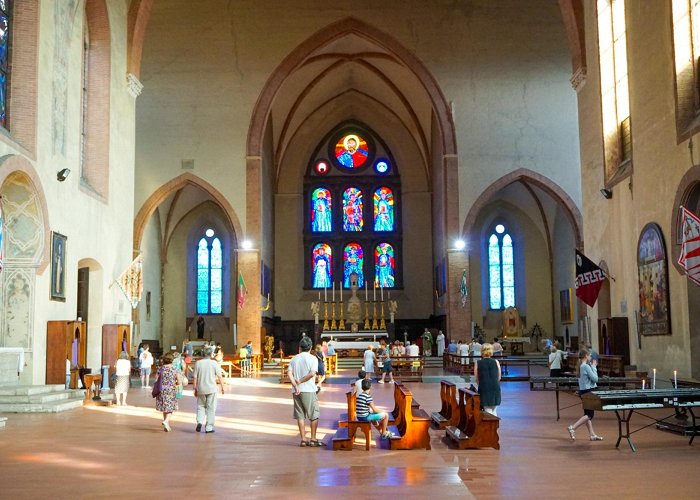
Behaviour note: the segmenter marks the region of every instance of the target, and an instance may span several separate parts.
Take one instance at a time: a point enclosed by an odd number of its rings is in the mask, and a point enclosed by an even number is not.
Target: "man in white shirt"
[[[217,405],[217,384],[219,385],[221,394],[224,394],[224,391],[221,367],[216,361],[212,359],[213,351],[213,347],[206,347],[203,351],[203,358],[196,363],[194,371],[194,394],[197,399],[196,430],[199,433],[206,419],[205,433],[214,433],[215,414]]]
[[[468,359],[469,353],[469,344],[465,342],[463,342],[458,345],[458,353],[461,358],[461,364],[466,365],[470,364],[469,357]]]
[[[300,447],[319,447],[323,444],[317,440],[316,435],[320,414],[315,377],[318,370],[318,358],[310,353],[314,342],[308,337],[302,337],[299,346],[301,352],[291,359],[288,369],[288,374],[292,387],[294,407],[293,418],[297,420],[301,440]],[[311,441],[305,440],[305,420],[310,420]]]
[[[408,356],[419,356],[419,347],[416,343],[412,343],[408,348]]]
[[[150,388],[150,382],[151,368],[154,363],[154,360],[152,355],[148,344],[145,344],[139,360],[140,362],[140,372],[142,388]]]

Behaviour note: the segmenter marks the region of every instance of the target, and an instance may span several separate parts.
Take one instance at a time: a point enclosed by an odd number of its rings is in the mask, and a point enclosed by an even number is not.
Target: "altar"
[[[321,339],[327,341],[332,345],[336,352],[345,356],[361,356],[363,351],[370,347],[374,348],[379,347],[379,340],[383,339],[388,340],[388,332],[385,330],[359,330],[355,332],[344,330],[336,330],[334,331],[324,331],[321,335]],[[356,353],[351,351],[357,351]]]

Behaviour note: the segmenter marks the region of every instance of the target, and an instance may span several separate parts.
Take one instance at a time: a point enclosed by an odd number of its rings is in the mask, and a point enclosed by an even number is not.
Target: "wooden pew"
[[[342,415],[339,423],[339,427],[334,437],[332,438],[333,450],[352,450],[356,434],[358,429],[362,431],[365,437],[366,445],[366,451],[370,451],[372,423],[365,421],[361,421],[357,420],[356,411],[356,394],[352,391],[346,392],[347,406],[347,415]]]
[[[454,441],[459,449],[469,449],[489,447],[496,449],[500,449],[498,430],[500,418],[481,411],[479,394],[462,387],[459,391],[459,421],[457,425],[446,427],[446,437]]]
[[[412,394],[405,386],[399,384],[395,391],[395,398],[399,398],[395,402],[398,408],[399,412],[395,418],[395,422],[393,426],[389,426],[389,430],[397,435],[389,439],[389,448],[393,450],[400,450],[420,448],[431,449],[429,429],[430,425],[430,416],[423,410],[412,406],[413,399]]]
[[[421,356],[398,356],[392,358],[392,368],[394,379],[398,379],[404,381],[416,381],[421,382],[423,373],[424,363],[424,358]],[[376,373],[378,377],[381,377],[381,369],[377,368]]]
[[[288,376],[288,372],[289,364],[292,358],[291,357],[287,358],[280,359],[280,384],[292,384]]]
[[[399,394],[400,388],[403,384],[399,381],[395,381],[394,386],[394,397],[395,405],[389,416],[390,420],[395,420],[399,417],[400,413],[399,402],[402,396]],[[412,408],[419,409],[421,404],[413,398],[411,404]]]
[[[441,408],[439,412],[433,412],[431,415],[432,422],[437,425],[438,428],[442,429],[448,426],[456,426],[459,421],[459,409],[456,394],[456,385],[451,382],[443,380],[441,383],[440,391],[441,399]]]
[[[448,372],[455,373],[461,375],[473,373],[473,366],[471,356],[464,356],[454,353],[443,353],[443,369]]]

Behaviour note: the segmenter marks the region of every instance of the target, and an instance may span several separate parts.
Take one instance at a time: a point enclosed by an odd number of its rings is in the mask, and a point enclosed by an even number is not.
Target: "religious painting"
[[[668,268],[664,241],[661,229],[657,224],[649,223],[643,229],[638,244],[639,295],[640,299],[639,320],[639,327],[641,335],[664,335],[671,334],[668,280]]]
[[[313,247],[312,256],[312,288],[330,288],[332,285],[332,249],[328,243],[318,243]]]
[[[332,231],[332,196],[330,190],[324,187],[318,187],[312,193],[312,197],[311,201],[312,205],[311,210],[311,230],[314,232],[328,232]]]
[[[266,296],[264,297],[269,297],[271,290],[271,269],[267,264],[263,262],[261,266],[261,295]]]
[[[395,280],[394,273],[395,269],[394,248],[388,243],[381,243],[375,247],[375,286],[382,288],[390,288],[395,286]]]
[[[391,188],[384,186],[375,191],[374,196],[374,231],[394,231],[394,197]]]
[[[363,204],[362,191],[355,187],[350,187],[345,190],[343,194],[343,231],[362,231],[363,227]]]
[[[570,324],[574,323],[573,290],[570,288],[560,291],[560,315],[562,324]]]
[[[363,250],[359,243],[352,242],[347,244],[344,249],[344,253],[343,257],[344,261],[344,266],[343,287],[350,289],[350,275],[355,272],[358,276],[358,287],[361,288],[364,286],[363,263],[364,261]]]
[[[65,266],[66,258],[65,254],[67,237],[56,232],[52,232],[51,255],[51,262],[50,299],[52,300],[65,302],[66,297],[65,292]]]
[[[335,157],[339,164],[348,169],[355,169],[364,165],[368,158],[369,154],[369,148],[365,139],[357,134],[346,134],[338,140],[335,146]]]

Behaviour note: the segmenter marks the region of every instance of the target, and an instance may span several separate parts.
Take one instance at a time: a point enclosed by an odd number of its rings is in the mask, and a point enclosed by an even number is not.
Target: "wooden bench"
[[[399,356],[391,358],[393,377],[403,381],[416,381],[421,382],[423,373],[424,363],[424,358],[421,356]],[[378,377],[381,377],[382,369],[377,367],[375,372]]]
[[[289,358],[280,358],[280,384],[292,384],[288,376],[288,372],[289,364],[292,358],[288,357]]]
[[[439,429],[443,429],[448,426],[456,426],[459,421],[459,408],[456,393],[456,385],[451,382],[443,380],[440,386],[441,408],[439,412],[433,412],[431,415],[431,420]]]
[[[599,355],[597,370],[600,376],[615,376],[620,377],[625,376],[623,356],[619,355]],[[578,353],[568,353],[566,360],[566,366],[562,365],[563,371],[570,372],[574,374],[576,373],[579,359]]]
[[[400,450],[422,448],[429,450],[431,449],[429,429],[431,420],[429,415],[423,410],[413,406],[413,397],[411,391],[401,384],[397,384],[394,392],[395,398],[395,403],[398,410],[398,415],[394,415],[395,419],[394,425],[389,425],[389,430],[396,435],[389,439],[389,448],[393,450]]]
[[[352,450],[356,435],[358,429],[362,431],[365,437],[366,444],[365,449],[369,452],[371,443],[371,430],[372,424],[368,421],[361,421],[357,420],[356,411],[356,395],[354,391],[350,391],[346,393],[347,405],[347,414],[341,414],[339,422],[339,427],[335,435],[332,439],[333,450]]]
[[[481,411],[479,394],[462,387],[459,391],[459,421],[457,426],[446,426],[446,438],[454,441],[459,449],[470,449],[490,447],[496,449],[500,449],[498,431],[500,418]]]
[[[390,420],[396,420],[400,414],[399,402],[402,396],[399,394],[400,388],[403,384],[399,381],[395,381],[394,386],[394,398],[395,404],[394,408],[390,414]],[[414,409],[419,409],[421,404],[414,399],[413,398],[411,404]]]
[[[471,356],[464,356],[454,353],[443,353],[443,368],[446,372],[455,373],[461,375],[473,373],[473,364],[471,364]]]

